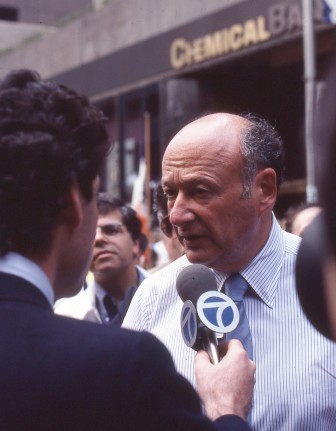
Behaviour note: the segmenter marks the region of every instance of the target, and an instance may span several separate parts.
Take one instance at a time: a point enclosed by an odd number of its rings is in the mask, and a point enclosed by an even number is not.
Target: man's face
[[[120,211],[116,209],[105,215],[98,216],[97,228],[94,243],[93,260],[92,258],[91,269],[94,274],[112,274],[128,268],[129,266],[134,264],[135,258],[139,252],[139,245],[138,241],[133,241],[130,233],[122,222],[122,217]]]
[[[244,120],[230,117],[226,122],[198,120],[185,128],[177,134],[168,147],[163,159],[162,178],[163,189],[168,198],[168,210],[170,219],[190,261],[194,263],[201,263],[216,269],[230,272],[240,270],[255,256],[261,247],[260,208],[259,208],[257,187],[252,183],[251,197],[243,198],[242,157],[240,151],[240,131]]]
[[[97,212],[96,196],[99,186],[99,179],[97,176],[92,184],[93,196],[91,200],[87,202],[80,192],[78,187],[74,187],[77,199],[75,199],[76,205],[79,207],[80,215],[77,211],[76,217],[72,215],[71,217],[67,216],[64,223],[69,224],[70,228],[66,232],[70,234],[65,238],[65,243],[60,254],[59,263],[60,269],[54,282],[54,287],[56,299],[75,295],[81,288],[85,279],[92,258],[93,244],[97,222],[98,210]]]

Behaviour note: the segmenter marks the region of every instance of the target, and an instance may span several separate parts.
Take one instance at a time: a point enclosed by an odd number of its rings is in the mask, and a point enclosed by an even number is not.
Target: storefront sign
[[[184,25],[159,34],[153,37],[112,53],[66,72],[53,78],[91,96],[106,97],[116,90],[122,92],[141,84],[159,81],[161,79],[178,75],[198,66],[206,65],[210,61],[220,61],[228,59],[231,55],[243,53],[255,48],[266,46],[271,47],[273,43],[289,40],[301,35],[302,29],[302,15],[301,0],[246,0],[190,22]],[[315,0],[315,17],[318,29],[319,24],[333,25],[334,8],[333,4],[336,0]]]
[[[183,37],[179,37],[173,40],[170,46],[170,62],[172,67],[178,70],[192,65],[255,45],[262,43],[286,34],[290,34],[302,28],[302,14],[301,1],[284,1],[271,4],[264,13],[241,22],[238,20],[232,24],[190,40]],[[323,19],[323,2],[319,0],[315,1],[315,18],[321,22]],[[249,5],[246,1],[246,7],[252,9],[254,5]]]

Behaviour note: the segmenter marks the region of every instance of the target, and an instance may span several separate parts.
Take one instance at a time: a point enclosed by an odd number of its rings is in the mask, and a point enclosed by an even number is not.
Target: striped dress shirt
[[[244,298],[245,310],[250,324],[253,346],[253,358],[257,365],[255,386],[251,418],[252,429],[260,431],[272,430],[277,431],[328,431],[336,430],[336,345],[319,334],[306,318],[299,303],[295,286],[295,261],[300,242],[300,238],[282,230],[273,215],[273,223],[269,238],[263,249],[241,273],[251,286],[251,293]],[[194,351],[185,345],[181,336],[180,316],[183,303],[177,293],[175,286],[177,276],[184,267],[190,264],[185,255],[168,266],[146,279],[137,290],[122,326],[137,330],[150,331],[166,345],[174,359],[177,370],[195,385],[194,366]],[[229,274],[214,270],[219,290]]]

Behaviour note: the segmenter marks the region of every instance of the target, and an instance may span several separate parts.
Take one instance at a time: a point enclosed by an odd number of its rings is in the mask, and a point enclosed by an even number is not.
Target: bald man
[[[251,115],[241,116],[224,113],[216,113],[197,119],[180,130],[168,145],[162,161],[162,186],[168,201],[169,218],[186,254],[164,269],[146,279],[135,296],[124,322],[125,327],[152,332],[168,347],[180,372],[196,385],[194,373],[194,351],[185,345],[181,336],[180,317],[183,304],[176,291],[176,279],[182,269],[191,263],[204,264],[214,272],[218,289],[234,296],[239,288],[224,282],[233,274],[248,286],[243,301],[248,323],[243,325],[248,331],[249,345],[240,339],[257,365],[256,382],[250,419],[253,430],[284,431],[294,429],[307,430],[336,429],[336,380],[334,375],[336,351],[334,346],[313,328],[301,310],[296,293],[294,269],[300,238],[282,230],[274,217],[273,210],[283,175],[284,157],[282,140],[274,128],[264,119]]]

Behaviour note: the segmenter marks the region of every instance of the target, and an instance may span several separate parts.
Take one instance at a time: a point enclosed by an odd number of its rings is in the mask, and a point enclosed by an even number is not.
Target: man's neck
[[[125,296],[125,292],[131,287],[138,286],[138,274],[137,269],[135,265],[134,265],[126,269],[128,270],[123,269],[119,271],[106,273],[103,274],[99,273],[94,273],[94,277],[96,282],[108,293],[118,302],[122,301]]]
[[[21,254],[14,252],[8,252],[4,257],[0,258],[0,271],[6,273],[18,276],[26,280],[32,284],[40,290],[44,294],[52,307],[54,302],[55,296],[54,291],[51,284],[47,274],[42,266],[25,256]]]

